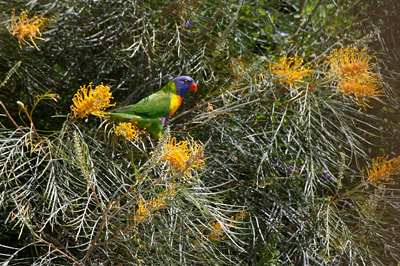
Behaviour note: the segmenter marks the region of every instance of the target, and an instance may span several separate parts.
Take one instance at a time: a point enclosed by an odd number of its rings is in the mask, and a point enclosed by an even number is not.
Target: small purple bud
[[[320,174],[319,177],[323,179],[327,179],[325,180],[330,179],[330,176],[326,173],[322,173],[324,174]]]
[[[185,27],[188,29],[191,29],[193,25],[193,22],[191,20],[187,20],[186,23]]]
[[[283,32],[278,30],[275,30],[275,33],[279,34],[281,36],[285,37],[289,35],[289,34]]]
[[[291,166],[285,171],[289,174],[291,174],[295,169],[295,167],[293,166]]]

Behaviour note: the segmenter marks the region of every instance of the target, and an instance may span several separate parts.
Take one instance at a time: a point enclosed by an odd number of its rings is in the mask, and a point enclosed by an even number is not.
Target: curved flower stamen
[[[7,28],[9,32],[13,35],[17,37],[19,44],[22,49],[21,43],[25,43],[32,47],[34,47],[38,50],[40,50],[35,43],[34,38],[44,40],[41,36],[40,27],[46,22],[47,18],[38,18],[35,14],[32,18],[28,19],[27,10],[23,11],[16,19],[15,14],[15,9],[12,14],[11,23]],[[27,38],[32,42],[30,43],[25,39]]]
[[[342,93],[343,97],[349,97],[357,104],[365,108],[367,107],[372,108],[372,106],[368,105],[365,100],[372,98],[377,99],[381,96],[384,96],[382,86],[383,84],[380,80],[378,74],[372,71],[376,64],[369,62],[375,57],[368,54],[368,50],[365,48],[360,51],[356,48],[347,47],[345,48],[336,49],[331,52],[326,63],[330,66],[329,76],[337,83],[337,93]]]
[[[142,131],[137,127],[133,124],[129,122],[124,122],[115,128],[115,132],[116,136],[120,136],[125,140],[133,140],[135,143],[137,140],[139,135]]]
[[[306,67],[303,64],[303,59],[300,57],[288,57],[284,56],[279,58],[277,63],[270,64],[270,69],[271,73],[277,77],[279,82],[288,84],[294,86],[299,83],[303,82],[304,78],[311,75],[311,67]]]
[[[97,116],[106,118],[110,116],[108,114],[104,113],[104,109],[117,104],[115,103],[111,104],[109,100],[113,98],[109,87],[102,84],[96,86],[96,87],[93,91],[92,86],[92,82],[86,87],[85,85],[80,87],[79,91],[74,95],[73,102],[74,104],[70,107],[73,113],[75,118],[83,118],[91,114]]]
[[[372,161],[372,166],[370,167],[366,167],[365,169],[367,173],[368,179],[368,181],[374,185],[378,185],[384,183],[384,182],[388,182],[393,179],[392,176],[400,174],[400,156],[392,159],[391,160],[387,160],[386,156],[381,156],[374,159]]]
[[[175,137],[171,138],[171,136],[169,136],[163,148],[163,152],[162,156],[165,161],[169,162],[172,167],[176,170],[180,172],[189,172],[195,168],[202,168],[205,164],[205,160],[203,155],[203,151],[204,147],[201,143],[195,142],[193,139],[177,142]]]

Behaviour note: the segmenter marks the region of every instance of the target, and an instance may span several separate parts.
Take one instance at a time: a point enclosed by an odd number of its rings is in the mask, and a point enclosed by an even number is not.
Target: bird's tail
[[[132,114],[107,112],[107,114],[110,115],[110,118],[117,121],[122,122],[129,122],[134,123],[137,127],[145,130],[149,133],[155,138],[159,139],[161,136],[161,134],[163,126],[163,122],[161,118],[155,117],[146,117]]]

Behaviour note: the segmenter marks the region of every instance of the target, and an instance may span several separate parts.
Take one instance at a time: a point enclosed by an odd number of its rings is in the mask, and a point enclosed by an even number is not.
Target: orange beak
[[[197,92],[197,84],[194,82],[193,82],[190,87],[189,90],[189,91],[193,91]]]

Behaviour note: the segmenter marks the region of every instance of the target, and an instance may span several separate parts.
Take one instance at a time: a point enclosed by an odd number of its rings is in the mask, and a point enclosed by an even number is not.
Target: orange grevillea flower
[[[278,62],[272,63],[270,65],[270,70],[273,75],[277,77],[278,81],[282,83],[286,83],[293,86],[299,83],[303,82],[303,78],[310,76],[312,72],[311,67],[306,67],[303,63],[303,59],[300,57],[289,57],[283,56],[278,59]]]
[[[124,122],[115,128],[115,133],[117,136],[121,136],[124,140],[132,140],[136,141],[139,135],[142,131],[136,126],[133,124],[129,122]]]
[[[216,221],[211,223],[210,222],[209,227],[210,231],[206,236],[209,241],[219,241],[224,239],[228,237],[225,233],[222,223],[220,221]],[[231,221],[225,226],[229,227],[233,227],[237,226],[238,223],[241,222],[247,217],[248,213],[247,211],[241,211],[236,214],[236,215],[231,217]],[[200,243],[196,240],[194,244],[197,245]],[[204,236],[202,233],[201,239],[204,240]]]
[[[227,236],[224,232],[220,222],[218,221],[211,223],[210,226],[212,229],[210,233],[208,235],[208,239],[211,241],[216,241],[225,239]]]
[[[113,98],[109,87],[102,84],[96,86],[94,90],[92,88],[92,82],[86,87],[85,85],[80,87],[78,91],[74,96],[73,101],[74,105],[71,105],[71,109],[73,113],[75,118],[83,118],[91,114],[100,117],[110,117],[105,112],[104,114],[104,109],[117,104],[115,103],[111,104],[109,100]]]
[[[363,81],[358,79],[344,79],[338,82],[338,88],[337,93],[341,93],[345,97],[350,97],[357,104],[365,108],[366,107],[373,108],[365,102],[366,99],[373,98],[377,99],[378,101],[380,96],[384,96],[381,83],[376,80],[372,77],[364,77],[366,80]]]
[[[163,147],[163,151],[162,156],[165,161],[169,162],[172,167],[176,170],[182,172],[189,172],[195,168],[201,168],[205,165],[205,161],[203,153],[204,145],[199,142],[196,142],[192,139],[188,139],[183,141],[177,142],[175,137],[171,139],[171,136],[169,136]]]
[[[347,48],[342,48],[331,51],[328,60],[330,67],[331,73],[337,75],[340,79],[345,78],[358,79],[362,79],[371,75],[372,71],[376,64],[370,62],[375,56],[369,55],[368,50],[365,48],[360,51],[356,48],[346,47]]]
[[[371,98],[379,100],[379,96],[384,96],[382,87],[383,85],[378,76],[373,70],[376,64],[369,62],[375,57],[368,54],[368,50],[364,48],[360,51],[356,48],[347,47],[345,48],[336,49],[331,52],[326,63],[330,66],[330,75],[337,84],[337,93],[341,93],[345,97],[349,97],[356,103],[364,108],[368,107],[373,108],[369,105],[364,101]]]
[[[135,207],[133,220],[135,224],[145,221],[153,215],[157,214],[161,209],[165,209],[167,206],[167,202],[168,198],[173,196],[176,195],[177,191],[173,189],[167,188],[165,190],[157,195],[157,197],[154,197],[147,201],[145,201],[141,198],[137,203],[138,206],[137,209]]]
[[[155,214],[161,209],[166,208],[166,200],[163,198],[153,198],[146,202],[142,199],[141,198],[138,202],[138,207],[135,211],[133,220],[136,225],[138,222],[142,222],[150,217],[152,213]]]
[[[27,14],[27,10],[23,11],[17,18],[15,15],[15,9],[12,14],[11,23],[8,27],[9,32],[17,38],[21,48],[21,43],[24,43],[39,50],[34,40],[35,39],[39,39],[44,40],[41,37],[40,27],[46,22],[47,18],[39,18],[35,15],[29,19]],[[30,39],[29,43],[26,39]]]
[[[392,180],[394,175],[399,175],[400,173],[400,156],[392,159],[388,161],[386,156],[381,156],[374,159],[372,161],[372,166],[368,167],[365,168],[368,178],[367,180],[374,185],[378,185],[389,181]]]

